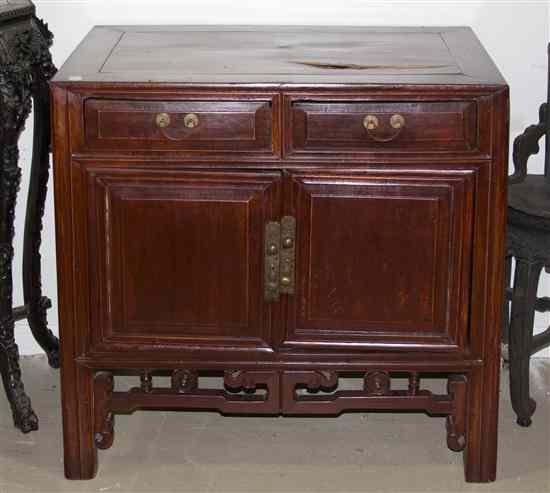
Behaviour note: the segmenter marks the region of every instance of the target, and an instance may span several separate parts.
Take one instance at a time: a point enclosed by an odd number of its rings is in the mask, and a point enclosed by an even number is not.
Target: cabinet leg
[[[57,337],[48,329],[46,311],[51,305],[50,300],[42,296],[41,273],[41,259],[40,252],[42,225],[49,173],[50,121],[50,108],[48,88],[47,83],[43,76],[37,75],[38,81],[34,89],[34,137],[31,170],[25,221],[23,259],[23,287],[25,304],[28,308],[28,322],[33,336],[46,353],[51,368],[59,368],[59,343]]]
[[[5,389],[13,414],[15,426],[19,428],[25,433],[38,429],[38,420],[32,409],[30,400],[25,392],[21,377],[18,348],[14,339],[14,320],[12,308],[13,297],[12,270],[15,203],[20,181],[21,173],[18,163],[17,133],[15,133],[12,141],[4,141],[0,149],[1,155],[0,186],[0,368]]]
[[[532,341],[536,298],[539,279],[543,264],[535,263],[518,258],[516,264],[514,286],[512,301],[509,350],[510,358],[510,388],[512,405],[517,417],[517,423],[522,426],[529,426],[537,404],[529,396],[529,369]]]
[[[63,420],[64,456],[65,475],[67,479],[80,480],[92,479],[96,475],[97,469],[97,449],[94,442],[93,389],[93,372],[86,368],[78,366],[72,362],[66,365],[63,363],[61,369],[63,391],[62,396]]]
[[[496,480],[497,450],[498,413],[498,388],[500,365],[499,359],[492,356],[485,366],[472,370],[468,379],[468,409],[466,447],[464,455],[465,478],[467,482],[490,482]]]

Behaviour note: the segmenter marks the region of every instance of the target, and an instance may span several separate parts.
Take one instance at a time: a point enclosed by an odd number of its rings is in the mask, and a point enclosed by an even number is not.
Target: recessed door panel
[[[98,283],[92,288],[100,317],[93,321],[94,347],[109,343],[109,348],[137,343],[158,347],[184,343],[198,346],[271,347],[271,327],[270,306],[263,300],[263,226],[272,216],[278,201],[280,175],[276,173],[223,173],[175,171],[170,173],[132,170],[87,170],[88,192],[92,197],[88,223],[96,229],[90,232],[90,248],[93,252],[90,270],[98,273]]]
[[[462,348],[467,334],[469,265],[473,216],[472,175],[424,177],[404,174],[391,177],[364,173],[360,175],[292,175],[289,188],[298,222],[296,274],[296,296],[290,297],[285,346],[340,346],[409,348],[418,345],[449,350]]]

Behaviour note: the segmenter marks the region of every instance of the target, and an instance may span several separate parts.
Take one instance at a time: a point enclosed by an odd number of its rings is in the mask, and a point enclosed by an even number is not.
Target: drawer
[[[474,151],[478,148],[477,102],[473,100],[469,101],[402,101],[396,102],[300,101],[291,101],[289,107],[289,128],[287,134],[287,153],[314,152],[335,152],[339,153],[372,152],[411,152]]]
[[[93,98],[87,99],[84,104],[85,130],[85,146],[99,150],[164,151],[168,150],[190,152],[240,152],[273,153],[275,147],[273,143],[274,120],[272,99],[267,97],[261,100],[121,100]]]

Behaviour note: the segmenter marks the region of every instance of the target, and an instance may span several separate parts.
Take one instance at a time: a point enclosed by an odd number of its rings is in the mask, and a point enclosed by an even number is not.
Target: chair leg
[[[510,332],[509,338],[510,374],[510,388],[512,405],[517,417],[517,423],[521,426],[529,426],[537,404],[529,397],[529,368],[533,331],[536,298],[539,279],[543,264],[529,261],[521,258],[516,258],[515,278],[512,298]]]
[[[508,292],[511,286],[512,255],[505,257],[505,262],[504,279],[505,283],[504,290],[505,290],[504,295],[503,309],[502,322],[502,335],[501,339],[503,344],[509,344],[510,324],[510,300]]]

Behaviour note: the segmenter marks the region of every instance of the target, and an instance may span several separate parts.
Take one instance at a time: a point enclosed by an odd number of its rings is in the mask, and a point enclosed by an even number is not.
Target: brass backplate
[[[280,264],[280,292],[286,294],[294,294],[295,290],[295,261],[296,239],[296,219],[291,216],[284,216],[281,221],[281,241]]]
[[[281,228],[280,222],[271,221],[266,223],[264,239],[264,297],[266,302],[274,302],[279,300],[280,292],[279,286],[280,272]]]

